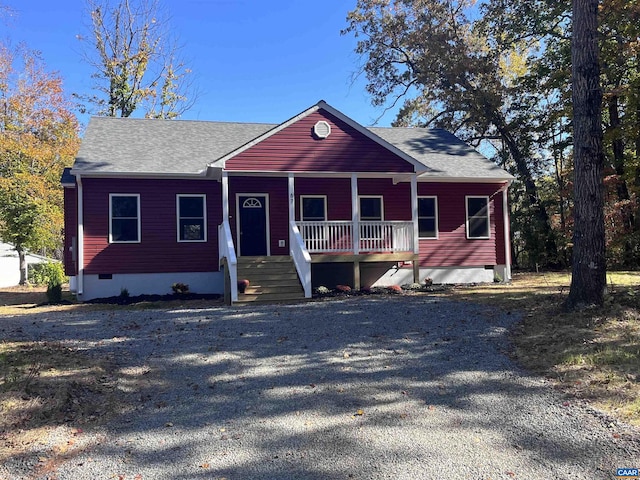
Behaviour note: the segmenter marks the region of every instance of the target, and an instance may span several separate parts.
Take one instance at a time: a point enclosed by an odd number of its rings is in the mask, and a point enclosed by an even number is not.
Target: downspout
[[[505,277],[504,281],[507,282],[512,280],[511,271],[511,255],[510,236],[510,232],[508,198],[508,189],[511,182],[507,182],[503,190],[503,214],[504,232],[505,254]]]
[[[78,245],[77,258],[77,296],[80,297],[83,293],[83,288],[84,284],[83,280],[84,270],[84,236],[83,213],[83,188],[81,175],[77,173],[76,175],[77,187],[77,218],[78,226],[77,224],[78,231],[77,235],[78,239],[77,241]]]

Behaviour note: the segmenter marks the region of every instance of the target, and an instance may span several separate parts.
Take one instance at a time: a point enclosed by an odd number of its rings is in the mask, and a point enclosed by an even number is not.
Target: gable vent
[[[331,127],[329,123],[325,121],[318,121],[313,128],[314,135],[318,138],[323,139],[327,138],[331,132]]]

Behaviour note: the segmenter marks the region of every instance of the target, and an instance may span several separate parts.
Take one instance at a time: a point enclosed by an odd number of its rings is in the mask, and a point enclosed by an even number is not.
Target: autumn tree
[[[606,244],[608,265],[619,268],[637,268],[640,264],[640,124],[640,3],[623,0],[601,0],[598,10],[598,43],[601,71],[603,141],[604,163]],[[533,0],[529,2],[512,2],[505,0],[492,0],[483,4],[483,21],[497,37],[499,32],[503,48],[508,49],[514,44],[524,41],[543,46],[539,55],[528,60],[531,66],[528,82],[532,88],[549,91],[551,100],[544,104],[548,112],[546,126],[556,132],[557,141],[550,145],[544,141],[544,133],[539,138],[539,148],[553,153],[554,160],[561,160],[554,166],[557,182],[557,208],[562,217],[562,231],[569,234],[572,226],[572,199],[562,193],[573,181],[573,140],[572,136],[571,29],[572,3],[567,0]]]
[[[573,309],[588,305],[602,305],[606,283],[605,238],[603,204],[604,199],[603,176],[603,167],[604,163],[601,107],[602,93],[600,86],[600,72],[597,35],[598,27],[598,0],[573,0],[572,62],[573,115],[575,176],[574,187],[574,244],[572,270],[572,279],[569,296],[566,303],[568,308]]]
[[[537,129],[541,120],[534,114],[544,110],[537,95],[526,89],[522,79],[527,71],[531,47],[527,42],[514,43],[507,49],[502,48],[500,35],[495,35],[478,20],[474,0],[359,0],[355,9],[348,14],[348,26],[343,33],[353,33],[358,40],[356,50],[363,58],[363,71],[368,81],[367,89],[375,105],[403,103],[395,125],[435,126],[449,129],[476,146],[482,140],[491,142],[502,156],[503,164],[515,173],[522,187],[522,225],[527,241],[527,249],[535,263],[557,264],[559,258],[557,244],[547,207],[542,201],[536,178],[544,169],[537,154]]]
[[[0,238],[14,245],[18,253],[21,273],[20,284],[26,283],[26,262],[25,257],[27,250],[51,252],[59,248],[62,243],[63,203],[60,179],[64,167],[71,164],[79,146],[78,125],[63,94],[61,78],[56,74],[48,72],[39,56],[22,46],[16,49],[0,44]]]
[[[163,14],[159,0],[86,0],[90,21],[89,33],[79,39],[86,41],[84,58],[95,70],[92,76],[95,81],[95,95],[77,95],[80,99],[93,105],[92,111],[98,115],[118,117],[129,117],[137,111],[142,111],[146,117],[171,119],[179,116],[192,106],[197,94],[190,77],[191,71],[179,56],[179,48],[171,38],[168,19]]]

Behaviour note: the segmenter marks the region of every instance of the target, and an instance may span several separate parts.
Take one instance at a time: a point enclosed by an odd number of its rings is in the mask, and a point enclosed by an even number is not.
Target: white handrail
[[[291,221],[289,231],[290,254],[293,260],[304,290],[305,298],[311,298],[312,294],[311,289],[311,258],[301,234],[295,221]]]
[[[414,251],[413,223],[409,221],[361,221],[357,223],[358,235],[354,235],[353,228],[353,222],[347,221],[303,221],[297,223],[307,249],[312,253],[373,252],[410,252]]]
[[[237,267],[237,259],[229,222],[225,220],[218,227],[219,264],[221,264],[224,258],[226,258],[227,267],[229,275],[230,285],[230,294],[232,303],[238,301]]]

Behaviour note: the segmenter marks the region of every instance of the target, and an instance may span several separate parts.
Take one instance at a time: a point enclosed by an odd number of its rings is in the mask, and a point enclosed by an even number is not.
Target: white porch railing
[[[305,293],[305,298],[311,298],[312,294],[311,290],[312,286],[311,279],[311,258],[305,244],[296,222],[290,221],[289,235],[290,253],[293,260]]]
[[[353,242],[353,221],[305,221],[297,223],[307,249],[311,253],[346,253],[373,252],[380,253],[413,252],[413,222],[407,221],[364,221],[358,222],[359,234],[359,244],[357,250]]]
[[[329,252],[333,253],[348,252],[353,252],[352,235],[352,229],[353,225],[351,221],[306,221],[302,222],[296,222],[307,249],[310,253]]]
[[[230,283],[229,287],[231,303],[239,301],[238,300],[237,267],[237,258],[230,227],[228,221],[223,221],[223,223],[218,226],[218,242],[219,264],[222,265],[226,258],[226,268],[228,272],[228,279]]]

